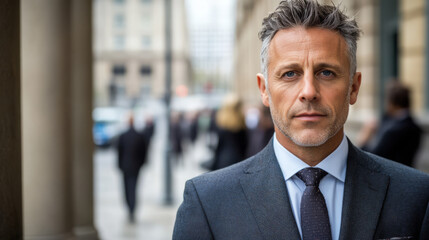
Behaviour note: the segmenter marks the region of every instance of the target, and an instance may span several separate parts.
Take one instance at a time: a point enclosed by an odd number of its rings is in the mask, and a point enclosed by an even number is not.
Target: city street
[[[96,149],[94,156],[95,188],[95,222],[100,238],[104,240],[130,240],[134,239],[161,240],[171,239],[174,223],[176,211],[183,199],[183,189],[186,180],[205,172],[199,167],[201,162],[209,158],[211,153],[205,146],[204,137],[200,137],[195,145],[184,149],[184,161],[177,164],[173,161],[172,167],[173,171],[173,192],[174,204],[171,206],[164,205],[164,155],[164,143],[163,139],[166,135],[162,122],[157,127],[150,149],[148,163],[143,167],[139,177],[138,186],[138,204],[135,224],[129,224],[123,193],[122,176],[117,166],[116,150],[112,148],[106,149]]]

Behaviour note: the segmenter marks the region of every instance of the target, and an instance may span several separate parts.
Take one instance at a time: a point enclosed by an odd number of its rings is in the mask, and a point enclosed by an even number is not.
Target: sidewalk
[[[132,240],[136,239],[153,240],[164,240],[171,239],[177,209],[182,201],[185,181],[204,172],[199,166],[199,163],[210,156],[210,152],[205,148],[203,138],[199,139],[194,148],[190,149],[186,153],[184,163],[177,166],[173,165],[173,190],[174,202],[173,206],[167,206],[163,205],[164,190],[164,161],[163,142],[161,139],[162,134],[157,134],[153,140],[148,164],[141,171],[138,184],[138,205],[136,215],[136,223],[133,225],[128,223],[128,218],[123,193],[122,176],[117,167],[116,151],[113,149],[97,149],[94,156],[95,188],[95,222],[100,238],[104,240]]]

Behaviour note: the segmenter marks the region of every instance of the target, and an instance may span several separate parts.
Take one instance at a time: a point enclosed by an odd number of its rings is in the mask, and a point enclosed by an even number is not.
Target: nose
[[[319,94],[319,88],[316,80],[313,74],[305,74],[304,78],[302,80],[302,87],[300,92],[299,99],[302,101],[306,101],[310,102],[319,99],[320,95]]]

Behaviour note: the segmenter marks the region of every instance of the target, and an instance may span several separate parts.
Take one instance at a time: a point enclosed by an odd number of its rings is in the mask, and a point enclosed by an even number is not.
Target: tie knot
[[[302,170],[295,174],[305,183],[306,186],[314,186],[318,187],[319,184],[321,179],[327,174],[325,171],[319,168],[313,168],[309,167],[309,168],[302,169]]]

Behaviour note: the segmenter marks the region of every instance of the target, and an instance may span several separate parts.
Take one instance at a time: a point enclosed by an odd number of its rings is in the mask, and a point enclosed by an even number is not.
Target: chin
[[[322,145],[328,141],[330,137],[328,133],[326,132],[318,133],[312,131],[300,134],[286,134],[287,137],[295,144],[302,147],[317,147]]]
[[[322,145],[327,142],[328,138],[318,139],[307,139],[295,138],[291,137],[290,139],[297,145],[303,147],[317,147]]]

